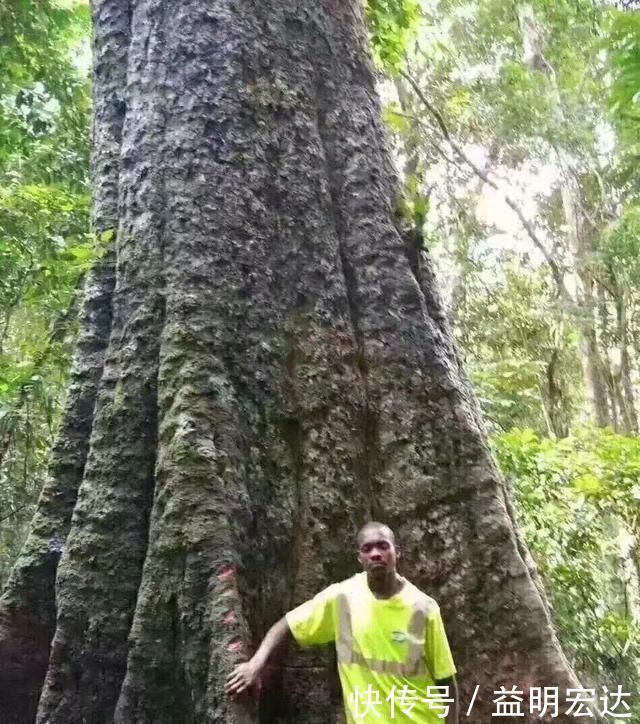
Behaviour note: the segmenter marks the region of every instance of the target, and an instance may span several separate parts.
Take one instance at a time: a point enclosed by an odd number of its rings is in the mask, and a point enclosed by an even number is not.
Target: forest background
[[[566,654],[586,685],[640,691],[640,443],[638,437],[638,384],[640,373],[640,15],[631,2],[610,3],[585,0],[367,0],[366,6],[385,115],[405,189],[404,212],[414,225],[417,240],[434,256],[461,353],[483,408],[495,455],[514,495],[519,523],[546,583],[555,623]],[[108,231],[96,239],[89,227],[90,22],[88,5],[67,0],[5,0],[0,9],[0,588],[5,581],[26,534],[46,472],[47,458],[63,403],[85,273],[110,240]]]

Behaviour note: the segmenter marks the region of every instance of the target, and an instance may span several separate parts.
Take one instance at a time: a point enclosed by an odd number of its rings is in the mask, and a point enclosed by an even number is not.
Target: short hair
[[[371,530],[382,530],[388,534],[395,547],[395,537],[394,533],[391,528],[387,525],[383,523],[376,521],[370,521],[363,525],[358,532],[357,537],[357,542],[359,546],[362,537],[365,533]]]

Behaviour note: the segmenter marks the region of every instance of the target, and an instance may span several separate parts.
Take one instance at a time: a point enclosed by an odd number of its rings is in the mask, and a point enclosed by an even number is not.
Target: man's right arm
[[[307,646],[328,643],[335,639],[333,608],[333,603],[340,587],[333,583],[314,597],[290,611],[269,629],[255,655],[248,661],[237,666],[229,676],[226,683],[226,693],[235,697],[259,683],[261,674],[267,661],[275,649],[289,637],[293,638],[300,646]]]
[[[225,687],[226,693],[233,697],[237,696],[254,687],[259,683],[262,672],[272,653],[292,635],[285,616],[283,617],[270,628],[253,657],[248,661],[237,665],[227,679]]]

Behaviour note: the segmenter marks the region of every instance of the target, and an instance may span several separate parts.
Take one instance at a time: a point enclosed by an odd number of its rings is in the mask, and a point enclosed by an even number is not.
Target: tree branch
[[[400,71],[401,75],[411,86],[419,99],[435,120],[438,127],[443,137],[449,144],[452,150],[480,179],[502,195],[505,202],[515,213],[524,229],[536,248],[540,251],[550,269],[557,288],[564,301],[573,307],[575,302],[565,285],[562,271],[557,263],[540,238],[533,225],[526,217],[519,206],[509,195],[502,192],[497,183],[472,161],[469,157],[453,139],[442,115],[428,100],[414,79],[404,71]],[[424,125],[420,119],[416,119],[420,124]]]

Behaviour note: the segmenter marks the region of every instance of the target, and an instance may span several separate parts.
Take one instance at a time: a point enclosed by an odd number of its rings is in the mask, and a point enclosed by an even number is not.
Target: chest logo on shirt
[[[398,642],[403,642],[407,640],[407,635],[405,632],[396,630],[392,632],[391,637],[393,641]]]

